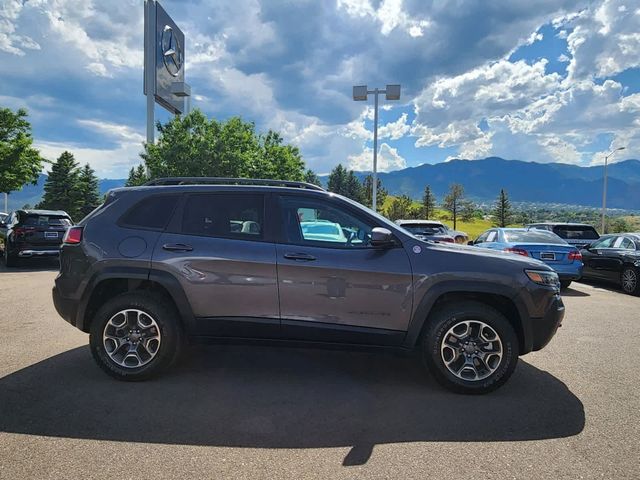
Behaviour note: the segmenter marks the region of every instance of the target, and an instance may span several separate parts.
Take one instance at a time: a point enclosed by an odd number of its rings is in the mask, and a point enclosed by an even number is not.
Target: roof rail
[[[159,178],[145,183],[144,186],[181,185],[203,185],[207,184],[220,185],[257,185],[302,188],[313,190],[324,191],[322,187],[311,183],[285,180],[265,179],[231,178],[217,177],[168,177],[164,178]]]

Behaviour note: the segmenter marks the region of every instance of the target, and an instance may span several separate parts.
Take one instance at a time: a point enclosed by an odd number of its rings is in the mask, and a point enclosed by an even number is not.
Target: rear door
[[[195,334],[221,336],[277,337],[280,331],[275,245],[269,238],[265,208],[265,194],[248,192],[216,192],[212,193],[194,193],[186,196],[174,219],[160,238],[154,250],[152,269],[169,271],[180,282],[195,315],[198,328]]]
[[[378,223],[344,202],[293,194],[280,196],[281,235],[277,247],[279,293],[283,335],[288,338],[355,343],[400,344],[408,327],[412,308],[412,273],[408,255],[401,246],[384,249],[374,248],[368,244],[372,228]]]

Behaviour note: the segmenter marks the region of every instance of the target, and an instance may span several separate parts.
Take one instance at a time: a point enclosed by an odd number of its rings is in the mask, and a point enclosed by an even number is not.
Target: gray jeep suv
[[[95,361],[105,372],[121,380],[143,380],[160,372],[174,362],[187,339],[259,341],[382,347],[416,352],[433,376],[446,388],[465,393],[483,393],[501,386],[513,372],[519,356],[544,347],[553,336],[565,315],[557,275],[544,263],[520,256],[418,239],[399,226],[355,202],[305,183],[258,180],[183,178],[158,180],[143,187],[112,189],[104,204],[67,232],[60,254],[60,271],[52,291],[57,312],[68,322],[87,333]]]

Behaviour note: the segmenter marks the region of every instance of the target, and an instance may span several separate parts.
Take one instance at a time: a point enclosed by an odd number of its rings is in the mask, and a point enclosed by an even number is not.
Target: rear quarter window
[[[127,227],[158,230],[163,230],[171,217],[179,199],[179,195],[154,195],[141,200],[128,210],[121,218],[119,223],[123,226]]]

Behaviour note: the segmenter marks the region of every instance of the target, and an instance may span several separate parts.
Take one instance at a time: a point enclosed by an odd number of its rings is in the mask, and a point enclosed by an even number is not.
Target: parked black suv
[[[59,249],[66,231],[72,224],[71,219],[67,213],[63,211],[37,210],[17,210],[9,215],[4,221],[0,221],[0,245],[3,250],[4,263],[8,267],[15,266],[19,259],[48,256],[49,257],[58,257]]]
[[[161,371],[174,362],[186,338],[250,339],[388,347],[417,352],[439,383],[458,392],[483,393],[501,386],[513,372],[519,356],[546,346],[565,315],[557,276],[546,264],[529,258],[457,245],[421,241],[386,219],[352,201],[306,183],[217,179],[165,179],[143,187],[111,190],[104,205],[69,230],[62,247],[60,271],[53,290],[54,305],[63,318],[88,334],[94,360],[109,374],[123,380],[143,380]]]
[[[537,229],[550,231],[554,233],[571,245],[579,249],[583,248],[599,238],[599,234],[593,226],[587,224],[573,223],[557,223],[548,222],[542,223],[528,224],[526,227],[530,229]]]

